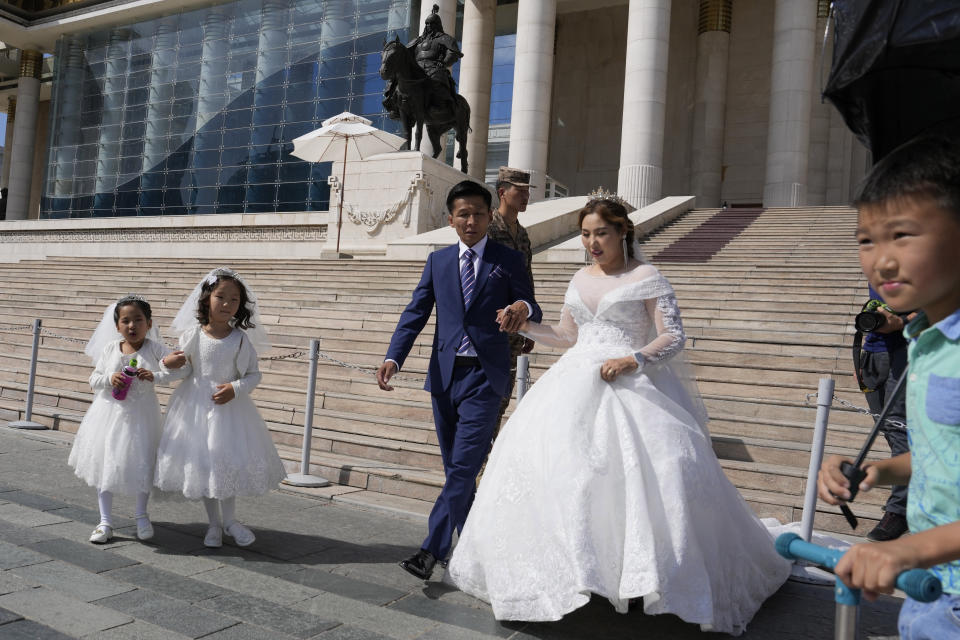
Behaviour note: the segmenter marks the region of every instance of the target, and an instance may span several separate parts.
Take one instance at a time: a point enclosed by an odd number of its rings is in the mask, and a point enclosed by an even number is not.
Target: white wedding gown
[[[154,385],[167,383],[169,376],[159,363],[170,349],[146,338],[138,352],[125,355],[121,349],[121,340],[112,340],[106,344],[89,379],[95,397],[82,420],[69,455],[68,462],[78,477],[99,490],[129,495],[151,491],[158,444],[161,432],[161,411]],[[134,379],[124,400],[117,400],[112,395],[111,376],[129,364],[132,358],[137,358],[138,368],[150,369],[155,375],[154,381]]]
[[[532,325],[524,334],[545,345],[570,348],[530,389],[496,440],[468,518],[446,573],[461,590],[491,603],[496,619],[553,621],[587,603],[592,592],[609,599],[618,612],[625,612],[630,599],[641,598],[647,614],[671,613],[709,630],[740,634],[760,606],[789,577],[790,564],[775,552],[773,539],[724,474],[714,454],[698,394],[689,392],[673,364],[685,341],[673,289],[653,266],[644,263],[618,276],[593,276],[583,269],[574,276],[566,292],[559,326]],[[603,361],[638,353],[646,360],[640,369],[607,383],[599,375]]]
[[[224,339],[212,338],[197,325],[181,335],[180,348],[188,356],[188,364],[170,374],[174,377],[186,377],[170,398],[157,453],[155,486],[165,492],[178,493],[188,498],[224,498],[265,494],[276,487],[286,474],[267,427],[250,396],[262,377],[257,361],[257,354],[243,330],[235,329]],[[236,397],[225,404],[215,404],[212,398],[219,384],[232,383]]]

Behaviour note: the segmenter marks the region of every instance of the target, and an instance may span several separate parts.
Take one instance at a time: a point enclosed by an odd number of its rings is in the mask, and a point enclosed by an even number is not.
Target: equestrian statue
[[[470,106],[458,93],[449,68],[463,56],[454,38],[443,31],[438,5],[434,5],[432,13],[426,18],[423,33],[406,46],[397,37],[384,45],[380,74],[387,83],[384,93],[383,104],[391,119],[400,121],[406,140],[402,150],[410,150],[413,132],[416,128],[415,150],[420,151],[424,123],[436,158],[441,152],[440,137],[450,129],[455,129],[461,171],[466,173],[468,168],[466,144],[469,128]]]

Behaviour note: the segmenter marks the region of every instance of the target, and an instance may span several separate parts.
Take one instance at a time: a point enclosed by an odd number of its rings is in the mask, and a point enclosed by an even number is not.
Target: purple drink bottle
[[[133,358],[128,365],[123,368],[120,373],[123,379],[123,384],[120,388],[114,387],[112,389],[112,394],[114,398],[121,401],[125,399],[129,390],[132,381],[136,378],[137,370],[137,362],[136,358]]]

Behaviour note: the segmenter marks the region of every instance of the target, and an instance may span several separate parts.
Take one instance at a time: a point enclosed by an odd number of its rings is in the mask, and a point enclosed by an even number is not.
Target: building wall
[[[668,63],[667,97],[663,159],[663,174],[662,195],[686,195],[690,192],[691,150],[695,97],[698,3],[685,0],[675,0],[671,6],[671,18]]]
[[[768,0],[734,0],[729,53],[726,116],[722,176],[721,199],[731,204],[761,202],[764,184],[769,106],[770,79],[772,65],[774,3]]]
[[[570,194],[585,194],[600,186],[615,190],[618,176],[626,46],[627,5],[572,13],[560,14],[557,21],[548,173],[569,188]]]

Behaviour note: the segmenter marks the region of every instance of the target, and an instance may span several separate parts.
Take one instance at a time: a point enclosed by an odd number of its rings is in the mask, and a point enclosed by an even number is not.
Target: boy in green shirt
[[[904,330],[908,345],[907,416],[910,453],[864,464],[866,477],[860,485],[862,492],[878,485],[909,484],[907,518],[911,535],[892,541],[854,545],[836,566],[836,576],[850,587],[863,589],[868,600],[893,591],[897,574],[913,567],[931,568],[942,581],[944,595],[936,602],[924,604],[908,598],[900,611],[899,628],[902,640],[954,637],[960,627],[960,259],[960,143],[955,136],[926,136],[908,142],[880,161],[866,179],[855,202],[859,211],[857,233],[861,265],[871,285],[897,311],[918,309],[922,311]],[[831,504],[841,504],[849,497],[848,482],[840,471],[840,463],[847,459],[834,455],[823,463],[818,479],[819,497]]]

